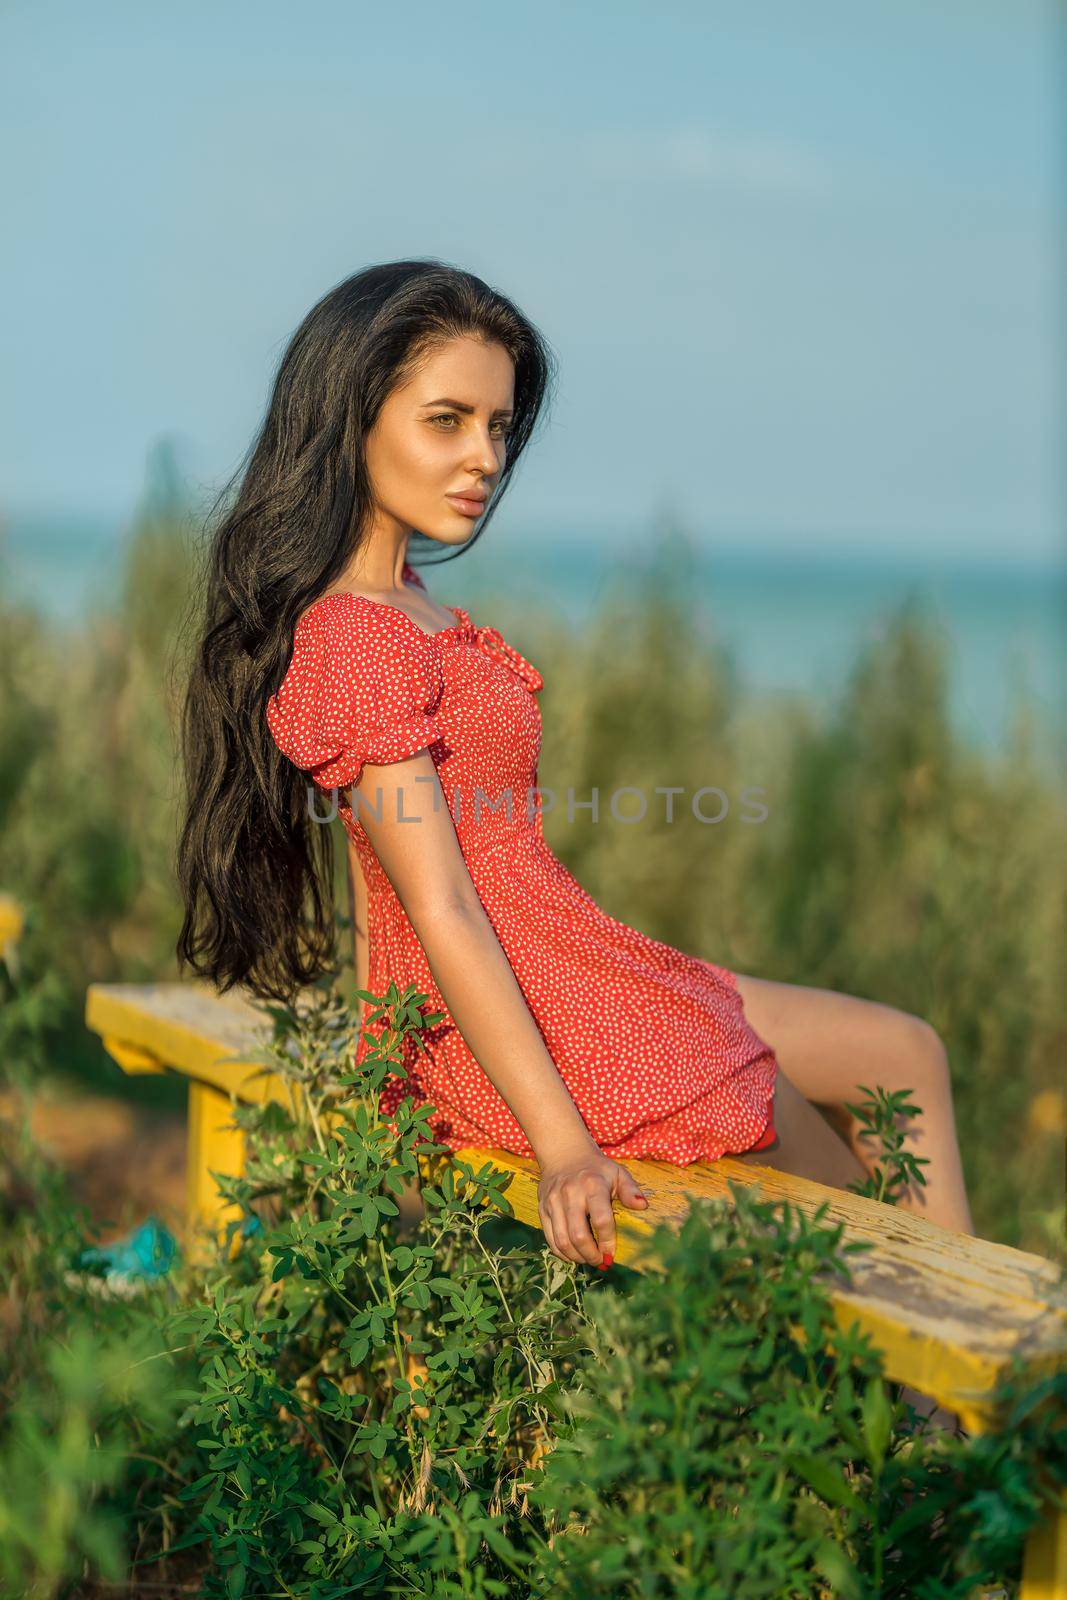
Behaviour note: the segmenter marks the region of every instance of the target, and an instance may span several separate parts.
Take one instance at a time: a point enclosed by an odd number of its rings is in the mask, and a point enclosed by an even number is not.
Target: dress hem
[[[778,1066],[776,1061],[766,1100],[766,1121],[761,1132],[753,1143],[737,1150],[723,1144],[718,1148],[695,1150],[691,1153],[669,1154],[654,1150],[633,1151],[622,1148],[628,1140],[641,1137],[636,1130],[612,1142],[603,1143],[593,1138],[602,1153],[617,1161],[636,1160],[660,1161],[682,1168],[699,1163],[710,1163],[729,1156],[746,1154],[769,1147],[776,1142],[778,1137],[774,1121],[774,1096],[777,1083]],[[528,1141],[522,1141],[526,1148],[516,1148],[521,1141],[505,1142],[472,1125],[470,1134],[450,1136],[432,1132],[433,1139],[451,1152],[466,1148],[499,1149],[522,1158],[536,1161],[536,1156]],[[438,1124],[456,1117],[457,1113],[450,1107],[439,1108]],[[699,1142],[702,1135],[694,1133],[681,1143]],[[655,1138],[653,1134],[646,1142],[655,1147]],[[383,1113],[392,1127],[391,1114]]]

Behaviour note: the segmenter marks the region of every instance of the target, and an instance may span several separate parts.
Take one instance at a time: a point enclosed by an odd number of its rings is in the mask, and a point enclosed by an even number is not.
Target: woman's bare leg
[[[820,1178],[811,1165],[825,1160],[826,1142],[815,1123],[820,1123],[836,1138],[814,1105],[839,1106],[852,1154],[864,1165],[859,1177],[865,1177],[877,1155],[870,1142],[860,1140],[862,1125],[843,1109],[845,1101],[860,1102],[860,1084],[891,1090],[908,1089],[923,1115],[897,1120],[906,1137],[904,1147],[930,1163],[921,1169],[926,1186],[910,1185],[900,1198],[901,1206],[953,1230],[973,1234],[974,1228],[966,1192],[957,1138],[947,1054],[938,1034],[925,1020],[884,1004],[828,990],[735,974],[746,1017],[756,1033],[774,1050],[787,1083],[775,1095],[775,1123],[781,1135],[781,1147],[751,1154],[753,1160],[843,1187],[835,1178]],[[796,1091],[808,1103],[814,1122],[793,1103]],[[786,1121],[779,1129],[780,1110]]]
[[[777,1142],[766,1150],[747,1152],[734,1159],[768,1166],[841,1189],[867,1176],[874,1152],[858,1138],[863,1126],[844,1109],[844,1101],[860,1101],[859,1084],[915,1091],[911,1097],[923,1110],[920,1129],[913,1128],[905,1146],[929,1157],[926,1189],[905,1193],[901,1204],[946,1226],[973,1233],[959,1158],[946,1057],[938,1036],[927,1023],[892,1008],[829,991],[736,975],[746,1016],[756,1033],[775,1050],[780,1065],[773,1106]],[[900,1385],[901,1398],[934,1430],[959,1432],[958,1416],[908,1385]],[[833,1130],[816,1105],[838,1108],[848,1141]],[[897,1126],[908,1128],[912,1120],[901,1118]]]
[[[854,1182],[863,1182],[868,1176],[867,1170],[849,1145],[795,1085],[780,1062],[775,1088],[773,1114],[777,1138],[774,1144],[764,1149],[745,1152],[731,1158],[769,1167],[833,1187],[844,1189]]]

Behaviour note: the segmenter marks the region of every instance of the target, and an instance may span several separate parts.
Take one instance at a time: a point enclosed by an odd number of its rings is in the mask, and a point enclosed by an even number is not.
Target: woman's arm
[[[366,885],[357,849],[351,836],[346,835],[348,842],[347,855],[350,911],[353,930],[353,949],[355,982],[358,989],[367,990],[369,978],[368,900]]]
[[[425,750],[396,763],[364,766],[360,784],[351,788],[352,804],[419,939],[437,985],[460,1032],[478,1062],[522,1126],[541,1168],[539,1195],[543,1228],[551,1248],[564,1259],[600,1264],[603,1254],[614,1252],[613,1194],[628,1204],[643,1204],[632,1175],[598,1150],[554,1064],[471,879],[432,760]],[[599,1248],[590,1231],[590,1220],[596,1229]]]

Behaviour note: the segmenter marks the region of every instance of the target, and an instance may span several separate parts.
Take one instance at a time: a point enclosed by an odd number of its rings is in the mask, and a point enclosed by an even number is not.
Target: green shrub
[[[1028,1391],[1021,1407],[1030,1427],[975,1440],[924,1434],[865,1337],[836,1328],[824,1275],[841,1271],[847,1250],[838,1228],[753,1198],[748,1189],[733,1185],[734,1208],[698,1201],[678,1233],[661,1225],[650,1246],[668,1276],[643,1276],[628,1296],[600,1295],[590,1308],[591,1350],[568,1397],[569,1427],[550,1459],[535,1504],[568,1514],[567,1536],[554,1545],[551,1593],[574,1595],[681,1596],[713,1600],[821,1596],[961,1600],[1017,1567],[1020,1541],[1034,1519],[1033,1452],[1055,1436],[1051,1422],[1028,1415],[1037,1397]],[[1057,1442],[1062,1483],[1064,1435]]]
[[[554,1258],[540,1235],[510,1220],[506,1176],[447,1161],[426,1134],[428,1108],[398,1107],[395,1133],[377,1117],[377,1094],[421,1020],[424,996],[391,988],[372,1019],[386,1021],[380,1043],[353,1072],[351,1009],[326,982],[293,1014],[273,1006],[269,1065],[289,1084],[288,1104],[234,1109],[251,1145],[246,1174],[219,1183],[243,1214],[207,1268],[187,1275],[159,1331],[166,1348],[185,1347],[175,1364],[177,1431],[153,1447],[167,1471],[131,1511],[145,1560],[159,1551],[143,1535],[165,1503],[171,1551],[202,1546],[204,1596],[426,1595],[443,1597],[597,1595],[958,1597],[1017,1570],[1022,1541],[1038,1511],[1034,1479],[1039,1451],[1065,1483],[1064,1444],[1035,1392],[1021,1393],[1018,1418],[1004,1434],[978,1440],[926,1434],[864,1338],[837,1331],[826,1280],[850,1273],[840,1229],[737,1190],[733,1206],[698,1204],[677,1236],[660,1227],[652,1243],[667,1275],[616,1268],[608,1277]],[[422,1168],[424,1216],[404,1221],[398,1200]]]
[[[71,1260],[100,1234],[85,1208],[73,1202],[64,1174],[43,1156],[29,1132],[30,1092],[42,1065],[53,984],[49,970],[40,976],[26,963],[18,977],[0,960],[0,1057],[3,1082],[14,1109],[0,1121],[0,1594],[28,1600],[48,1600],[84,1571],[118,1583],[127,1571],[133,1547],[128,1539],[145,1465],[153,1476],[158,1467],[142,1458],[147,1438],[173,1439],[176,1418],[168,1353],[160,1341],[161,1319],[144,1305],[99,1297],[67,1276]],[[174,1298],[169,1285],[157,1298]]]

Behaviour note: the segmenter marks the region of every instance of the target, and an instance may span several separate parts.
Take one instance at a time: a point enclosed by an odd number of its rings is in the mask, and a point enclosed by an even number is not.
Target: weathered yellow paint
[[[285,1099],[284,1085],[270,1073],[264,1073],[262,1044],[267,1022],[256,1007],[238,996],[219,996],[206,984],[189,982],[134,985],[94,983],[88,987],[85,1014],[86,1026],[105,1040],[120,1040],[125,1047],[133,1046],[157,1058],[169,1069],[234,1094],[250,1104]]]
[[[1067,1512],[1061,1511],[1046,1516],[1028,1540],[1025,1550],[1019,1600],[1062,1600],[1067,1594]]]
[[[12,895],[0,894],[0,957],[8,957],[9,947],[13,949],[24,928],[24,913],[21,905]]]
[[[191,1241],[194,1257],[199,1247],[196,1232],[199,1225],[205,1225],[221,1235],[230,1221],[241,1219],[241,1208],[222,1202],[213,1173],[237,1176],[243,1175],[245,1156],[244,1133],[232,1123],[233,1102],[232,1097],[213,1086],[191,1080],[189,1084],[187,1174],[187,1207],[193,1234]]]
[[[163,1061],[152,1052],[111,1035],[105,1035],[102,1042],[109,1053],[128,1075],[140,1075],[163,1074],[167,1069]]]
[[[784,1200],[810,1217],[822,1206],[826,1222],[842,1222],[846,1239],[865,1238],[873,1248],[849,1258],[853,1280],[831,1285],[835,1317],[843,1328],[856,1322],[883,1354],[887,1374],[954,1410],[973,1433],[993,1425],[992,1394],[1017,1354],[1034,1378],[1067,1366],[1067,1306],[1054,1262],[940,1227],[912,1213],[763,1167],[728,1159],[681,1168],[667,1162],[625,1162],[652,1203],[645,1213],[616,1209],[616,1260],[642,1270],[663,1271],[642,1249],[658,1221],[680,1226],[694,1196],[729,1200],[729,1183],[757,1187],[766,1200]],[[252,1002],[235,994],[220,996],[201,983],[90,986],[85,1021],[127,1071],[173,1070],[190,1079],[189,1219],[222,1228],[233,1213],[220,1199],[210,1171],[238,1174],[244,1169],[243,1135],[229,1123],[233,1099],[257,1103],[289,1099],[285,1084],[262,1067],[266,1019]],[[1028,1543],[1021,1600],[1067,1600],[1067,1516],[1049,1501],[1046,1518]],[[513,1176],[506,1195],[519,1219],[539,1229],[536,1163],[500,1150],[466,1149],[456,1154],[478,1170],[486,1164]]]

